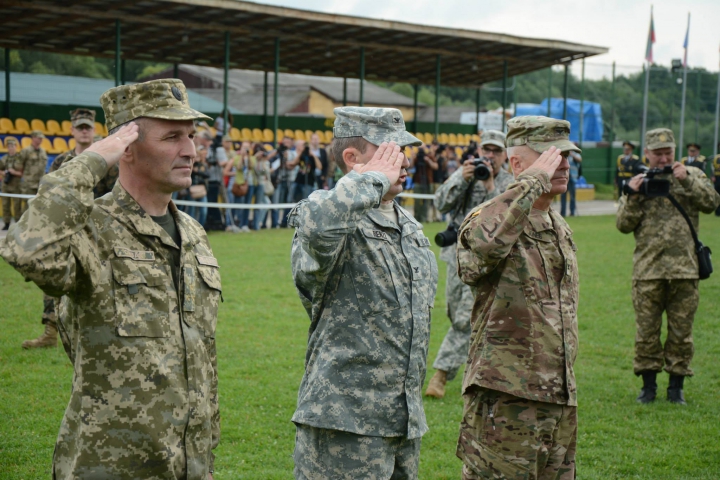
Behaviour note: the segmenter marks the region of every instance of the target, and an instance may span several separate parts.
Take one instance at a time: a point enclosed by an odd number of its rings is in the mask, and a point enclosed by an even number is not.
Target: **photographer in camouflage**
[[[474,209],[466,218],[460,229],[457,250],[459,276],[475,292],[469,358],[463,381],[464,413],[457,450],[458,457],[463,460],[463,479],[520,478],[571,480],[575,478],[575,458],[577,431],[577,397],[574,368],[578,345],[577,309],[578,303],[578,270],[572,231],[562,217],[551,209],[553,198],[566,190],[569,177],[568,151],[580,151],[569,139],[570,125],[567,121],[535,116],[523,116],[509,120],[506,144],[510,164],[516,180],[504,193]]]
[[[193,119],[210,118],[190,108],[183,83],[173,78],[111,88],[100,97],[111,134],[42,179],[38,193],[0,247],[0,255],[26,278],[51,296],[63,296],[58,315],[58,330],[74,369],[70,401],[62,421],[53,456],[53,479],[89,479],[169,478],[193,480],[212,478],[213,453],[219,439],[219,421],[215,332],[221,288],[218,266],[202,226],[172,204],[171,193],[189,187],[195,152]],[[120,164],[119,179],[111,193],[94,200],[93,188],[115,164]]]
[[[334,109],[336,116],[331,154],[346,174],[332,190],[317,190],[291,210],[287,223],[296,229],[291,253],[293,277],[301,300],[311,321],[304,372],[293,422],[297,425],[294,478],[316,480],[357,479],[417,479],[421,438],[428,430],[422,402],[430,326],[430,312],[433,307],[438,278],[437,264],[421,225],[393,200],[402,191],[409,164],[400,148],[421,143],[407,131],[401,113],[398,109],[343,107]]]
[[[655,401],[657,388],[656,376],[664,368],[670,375],[666,398],[673,403],[684,405],[684,377],[694,375],[690,365],[694,350],[692,335],[692,327],[699,300],[698,283],[699,269],[692,236],[686,220],[669,199],[660,197],[650,198],[640,194],[622,196],[617,214],[617,228],[623,233],[634,233],[636,244],[633,260],[633,276],[632,295],[636,318],[634,373],[643,378],[643,386],[637,400],[640,404]],[[659,175],[670,182],[670,193],[687,213],[697,232],[699,223],[699,212],[712,213],[720,202],[720,195],[714,191],[712,183],[700,169],[674,161],[676,144],[671,129],[660,128],[646,132],[645,152],[650,168],[672,167],[672,175]],[[645,178],[645,173],[632,178],[628,183],[630,191],[639,192]],[[667,312],[668,334],[664,347],[660,340],[663,312]]]
[[[469,152],[462,165],[435,193],[435,206],[442,214],[452,212],[448,232],[453,229],[457,231],[466,216],[473,208],[505,191],[507,187],[513,180],[513,176],[502,168],[507,158],[505,147],[505,134],[494,129],[483,132],[480,152]],[[467,362],[470,334],[470,317],[474,298],[470,287],[461,282],[457,272],[456,243],[441,248],[440,259],[447,262],[447,273],[446,290],[447,312],[451,325],[440,347],[433,366],[436,370],[424,395],[439,398],[444,398],[446,383],[454,379],[461,365]],[[483,160],[492,173],[486,180],[475,179],[475,165],[473,161],[477,155]]]

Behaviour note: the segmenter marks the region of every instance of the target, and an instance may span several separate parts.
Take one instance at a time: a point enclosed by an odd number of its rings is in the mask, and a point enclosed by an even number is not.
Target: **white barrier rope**
[[[287,209],[295,207],[296,203],[284,203],[276,204],[272,203],[256,204],[213,203],[209,203],[183,200],[174,200],[173,202],[177,205],[196,207],[218,208],[227,209],[246,209],[250,210],[261,209]],[[402,193],[397,196],[404,198],[423,199],[430,200],[434,200],[434,195],[428,194],[418,194]],[[28,199],[34,198],[34,195],[18,194],[0,193],[0,197],[4,197]]]

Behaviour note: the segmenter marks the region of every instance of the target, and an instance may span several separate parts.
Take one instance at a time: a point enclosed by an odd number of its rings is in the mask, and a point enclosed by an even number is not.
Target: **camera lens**
[[[482,181],[486,180],[490,177],[491,173],[489,168],[484,164],[480,164],[475,167],[474,172],[474,176],[477,180],[481,180]]]

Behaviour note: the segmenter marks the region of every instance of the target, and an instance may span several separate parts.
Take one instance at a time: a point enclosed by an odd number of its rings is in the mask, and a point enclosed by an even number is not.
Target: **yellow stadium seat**
[[[459,159],[461,158],[463,153],[463,149],[461,147],[457,146],[454,151],[455,151],[457,158]]]
[[[76,142],[74,138],[70,138],[69,142],[68,143],[68,150],[71,150],[75,148],[76,144]]]
[[[53,145],[54,149],[55,150],[59,153],[63,153],[70,150],[67,143],[64,138],[60,137],[55,137],[53,141]]]
[[[309,140],[309,139],[305,137],[305,133],[301,130],[296,130],[294,131],[295,139],[297,140],[301,140],[305,141]]]
[[[427,144],[431,144],[435,138],[434,134],[429,132],[426,132],[424,135],[426,145]]]
[[[440,133],[439,138],[440,143],[444,144],[448,144],[449,142],[449,137],[447,133]]]
[[[290,129],[285,129],[283,133],[285,134],[283,135],[291,138],[295,140],[294,131]]]
[[[46,137],[42,139],[41,148],[43,149],[48,153],[53,154],[58,153],[60,152],[56,152],[52,145],[50,141],[47,137]]]
[[[3,142],[0,141],[0,154],[4,154],[8,151]]]
[[[458,138],[456,134],[455,133],[451,133],[449,134],[448,135],[449,143],[454,146],[457,145],[458,145]]]
[[[263,131],[263,142],[265,142],[269,143],[274,141],[274,137],[273,133],[271,129],[265,128]]]
[[[304,133],[305,137],[308,142],[310,142],[313,134],[317,133],[319,132],[314,132],[310,130],[305,130]],[[319,135],[321,144],[324,140],[324,137]]]
[[[31,129],[32,130],[38,130],[42,132],[46,135],[49,135],[49,133],[46,129],[45,122],[39,119],[32,119],[30,123]]]
[[[209,129],[212,136],[213,137],[217,136],[217,131],[214,127],[210,127],[210,129]]]
[[[14,127],[13,123],[9,118],[3,117],[1,118],[0,119],[0,134],[8,134],[12,129],[13,131]]]
[[[62,130],[61,135],[66,136],[70,136],[71,134],[71,129],[72,125],[70,121],[68,120],[63,120],[61,124]]]
[[[252,131],[252,141],[255,142],[263,142],[263,131],[258,128],[254,128]]]
[[[471,140],[472,140],[479,144],[481,140],[480,136],[478,134],[474,134],[471,136]]]
[[[105,132],[104,127],[102,123],[96,121],[95,124],[95,135],[105,136]]]
[[[31,146],[32,140],[30,136],[25,136],[21,138],[21,142],[20,148],[25,148]]]
[[[32,131],[30,126],[27,120],[23,118],[17,118],[14,125],[14,129],[11,130],[7,133],[14,134],[29,135]]]
[[[55,120],[49,120],[46,122],[47,134],[52,136],[61,135],[62,133],[62,128],[61,128],[59,123]]]
[[[282,141],[283,137],[285,136],[285,132],[281,129],[278,129],[276,132],[276,138],[278,142]]]
[[[268,152],[272,151],[273,149],[272,145],[266,144],[262,146],[264,147],[263,148]]]
[[[465,134],[463,135],[462,146],[468,146],[470,141],[471,141],[471,135],[469,134]]]
[[[241,133],[239,129],[235,127],[232,127],[230,131],[230,136],[233,141],[240,141],[241,137]]]
[[[325,137],[325,142],[328,146],[332,141],[334,136],[332,130],[329,130],[324,132],[325,134],[324,139]]]
[[[250,129],[246,127],[241,129],[241,141],[252,141],[252,133]]]

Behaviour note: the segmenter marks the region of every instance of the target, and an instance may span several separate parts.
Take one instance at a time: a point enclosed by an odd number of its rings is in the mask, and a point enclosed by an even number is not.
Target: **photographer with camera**
[[[446,382],[452,380],[456,375],[460,366],[466,364],[471,330],[470,319],[474,298],[469,286],[464,284],[458,277],[456,255],[457,230],[469,211],[488,200],[504,192],[513,180],[513,175],[501,168],[507,158],[505,147],[505,136],[501,131],[490,130],[483,133],[479,153],[477,145],[473,142],[463,155],[463,163],[437,191],[435,195],[435,206],[442,213],[452,212],[448,229],[438,234],[435,239],[436,243],[442,247],[440,259],[447,262],[447,280],[446,287],[447,313],[451,322],[451,326],[443,341],[433,366],[436,370],[424,395],[439,398],[444,396]]]
[[[720,203],[720,197],[705,174],[699,169],[674,161],[676,144],[671,129],[660,128],[646,132],[645,153],[649,163],[649,169],[632,177],[624,189],[617,214],[617,228],[623,233],[634,233],[636,244],[633,261],[632,297],[636,315],[636,327],[634,373],[643,378],[643,386],[637,401],[641,403],[649,403],[655,400],[657,388],[656,377],[663,367],[670,376],[666,399],[675,404],[686,404],[683,393],[684,377],[694,375],[689,365],[693,355],[692,326],[699,299],[698,280],[710,274],[701,275],[698,253],[704,259],[695,233],[698,229],[699,219],[698,212],[712,213]],[[660,340],[663,312],[667,313],[668,333],[664,347]]]

